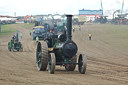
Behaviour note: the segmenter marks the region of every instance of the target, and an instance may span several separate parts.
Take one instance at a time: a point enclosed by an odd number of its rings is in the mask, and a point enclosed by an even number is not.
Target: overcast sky
[[[97,10],[101,9],[101,4],[100,0],[0,0],[0,15],[7,15],[14,16],[14,12],[16,12],[16,15],[19,16],[29,15],[46,14],[50,14],[48,13],[54,14],[56,13],[65,14],[63,13],[68,14],[78,14],[78,10],[82,9],[85,8],[83,9]],[[102,1],[104,12],[107,10],[109,10],[113,11],[119,9],[121,9],[122,5],[122,2],[123,0],[102,0]],[[128,0],[124,0],[124,5],[124,10],[127,10],[128,12]]]

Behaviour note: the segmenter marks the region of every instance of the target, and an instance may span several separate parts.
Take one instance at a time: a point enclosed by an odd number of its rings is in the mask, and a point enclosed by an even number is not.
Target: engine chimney
[[[67,17],[67,39],[70,40],[72,39],[72,15],[66,15]]]

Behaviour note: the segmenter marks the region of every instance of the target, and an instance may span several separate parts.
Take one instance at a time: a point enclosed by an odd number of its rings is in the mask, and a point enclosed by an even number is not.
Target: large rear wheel
[[[45,71],[47,67],[48,63],[48,48],[47,43],[43,41],[44,42],[39,43],[41,42],[38,42],[36,52],[36,57],[37,69],[40,71]]]
[[[48,69],[51,74],[54,74],[56,62],[55,54],[54,53],[50,53],[49,58],[48,65]]]
[[[79,56],[78,63],[78,69],[81,74],[85,74],[87,65],[87,59],[85,55],[84,54],[80,54]]]

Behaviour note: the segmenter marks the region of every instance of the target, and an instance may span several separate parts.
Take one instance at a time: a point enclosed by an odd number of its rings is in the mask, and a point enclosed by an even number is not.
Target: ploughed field
[[[77,65],[75,71],[65,71],[65,67],[56,66],[55,73],[56,74],[51,74],[50,75],[48,71],[38,71],[36,65],[36,58],[35,53],[36,49],[36,45],[35,41],[32,40],[32,36],[29,35],[29,30],[32,29],[32,26],[26,26],[29,24],[11,24],[13,25],[9,25],[11,29],[16,29],[23,33],[23,39],[20,39],[21,42],[23,46],[23,52],[9,52],[8,49],[8,43],[13,35],[13,33],[8,35],[0,36],[0,85],[128,85],[128,32],[128,26],[118,25],[113,25],[105,24],[107,25],[93,24],[86,24],[82,26],[81,25],[81,30],[78,30],[78,26],[73,26],[76,28],[74,33],[73,31],[72,35],[72,39],[77,43],[79,49],[78,50],[78,54],[81,53],[87,55],[87,70],[85,74],[79,74],[78,69]],[[89,42],[88,35],[91,31],[92,35],[92,40],[90,41]]]

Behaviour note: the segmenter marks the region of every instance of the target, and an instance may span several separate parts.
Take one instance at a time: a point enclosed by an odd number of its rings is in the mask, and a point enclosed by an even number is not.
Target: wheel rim
[[[81,74],[84,74],[86,72],[87,60],[85,55],[81,54],[80,54],[78,62],[78,69]]]
[[[10,41],[8,44],[8,50],[11,51],[10,45]]]
[[[82,70],[83,63],[81,55],[79,59],[79,65],[78,63],[79,67],[78,65],[79,71],[80,73]]]
[[[52,60],[51,62],[51,57],[50,55],[48,63],[49,67],[48,65],[49,72],[51,72],[51,66]]]
[[[41,66],[41,61],[42,55],[41,57],[42,53],[40,52],[37,53],[37,57],[36,60],[37,58],[37,62],[39,69]]]
[[[54,53],[50,53],[48,63],[48,69],[50,73],[50,74],[54,74],[56,62],[55,55]]]

